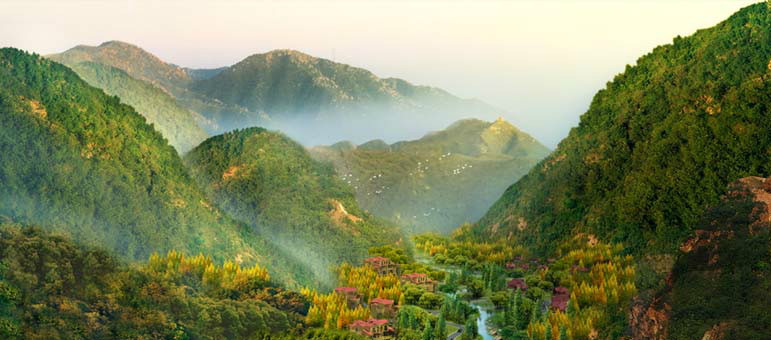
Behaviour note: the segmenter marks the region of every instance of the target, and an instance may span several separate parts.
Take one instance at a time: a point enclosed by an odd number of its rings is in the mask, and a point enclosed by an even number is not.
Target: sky
[[[698,29],[713,26],[741,8],[757,1],[725,0],[483,1],[209,1],[134,1],[0,0],[0,46],[10,46],[42,54],[61,52],[78,44],[95,45],[111,40],[119,40],[138,45],[168,62],[187,67],[208,68],[231,65],[252,54],[287,48],[367,69],[382,77],[399,77],[416,84],[440,87],[460,97],[480,99],[509,112],[503,117],[552,148],[568,133],[588,107],[593,95],[626,66],[659,45],[671,42],[673,37],[690,35]]]

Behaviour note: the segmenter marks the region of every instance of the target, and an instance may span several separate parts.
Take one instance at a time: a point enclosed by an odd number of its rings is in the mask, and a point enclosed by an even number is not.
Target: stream
[[[476,321],[477,323],[478,333],[482,336],[483,340],[494,340],[494,337],[488,332],[488,328],[486,323],[491,314],[487,311],[482,306],[472,303],[471,302],[471,306],[475,307],[479,312],[479,316]]]

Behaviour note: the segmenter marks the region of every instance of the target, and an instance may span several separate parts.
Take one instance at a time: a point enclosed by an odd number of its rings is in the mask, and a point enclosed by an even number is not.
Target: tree
[[[560,326],[559,336],[559,340],[568,340],[568,337],[566,328],[563,324],[562,326]]]
[[[476,319],[472,318],[468,318],[468,319],[465,324],[463,334],[463,340],[475,340],[478,335],[478,329]]]
[[[482,280],[474,278],[469,282],[467,286],[470,293],[471,293],[474,298],[478,298],[482,296],[484,291],[484,283]]]
[[[426,320],[423,331],[421,340],[432,340],[434,335],[433,330],[431,324],[429,320]]]
[[[444,340],[447,336],[446,324],[445,317],[444,315],[440,313],[434,332],[434,336],[436,340]]]
[[[544,340],[552,340],[552,326],[547,320],[546,325]]]

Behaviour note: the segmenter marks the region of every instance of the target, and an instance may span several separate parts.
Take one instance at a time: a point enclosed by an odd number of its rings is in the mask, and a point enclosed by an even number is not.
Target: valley
[[[134,44],[113,40],[95,46],[81,45],[45,56],[11,47],[0,48],[0,340],[645,340],[750,340],[771,338],[771,107],[771,2],[744,7],[717,24],[654,48],[605,83],[566,136],[553,150],[507,120],[513,115],[479,100],[462,98],[436,87],[419,85],[340,62],[285,48],[243,55],[245,47],[216,53],[242,54],[232,65],[198,68],[175,65]]]

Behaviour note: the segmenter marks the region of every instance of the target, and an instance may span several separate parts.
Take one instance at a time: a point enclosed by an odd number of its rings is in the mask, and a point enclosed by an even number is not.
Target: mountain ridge
[[[474,237],[485,238],[506,237],[532,245],[544,252],[552,251],[554,242],[573,232],[585,232],[601,235],[608,240],[625,243],[636,252],[673,252],[679,243],[691,233],[690,227],[708,205],[715,203],[729,182],[745,176],[768,175],[770,170],[765,149],[771,139],[765,117],[767,102],[763,91],[770,86],[768,65],[771,46],[767,41],[771,18],[766,4],[757,4],[745,8],[712,28],[701,30],[689,37],[676,37],[671,44],[659,46],[617,76],[596,94],[588,110],[555,151],[524,177],[510,187],[473,229]]]
[[[378,216],[396,222],[407,232],[421,232],[438,231],[446,233],[465,222],[474,222],[500,195],[509,183],[522,175],[548,152],[547,148],[528,135],[501,119],[491,122],[474,119],[466,119],[453,123],[446,129],[428,133],[420,139],[389,144],[381,140],[372,140],[357,146],[350,142],[339,142],[330,146],[316,146],[309,149],[314,158],[332,163],[347,184],[355,190],[357,199],[363,207]]]

